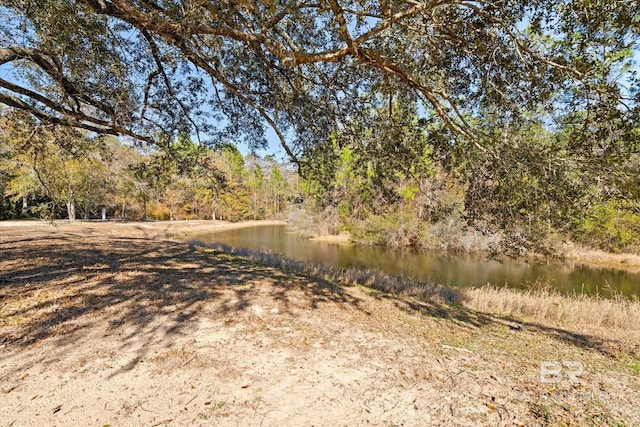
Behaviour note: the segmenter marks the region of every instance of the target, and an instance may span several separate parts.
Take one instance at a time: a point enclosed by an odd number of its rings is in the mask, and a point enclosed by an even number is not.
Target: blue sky
[[[272,128],[267,128],[266,137],[268,143],[268,147],[266,149],[254,151],[260,157],[265,157],[266,155],[270,155],[276,158],[278,161],[287,162],[289,161],[275,133]],[[240,142],[237,146],[241,153],[245,156],[251,152],[246,144]]]

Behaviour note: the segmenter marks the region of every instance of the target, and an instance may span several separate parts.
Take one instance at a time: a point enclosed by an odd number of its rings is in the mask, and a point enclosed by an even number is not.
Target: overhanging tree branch
[[[344,104],[353,105],[352,113],[367,103],[361,99],[362,91],[375,90],[380,74],[392,77],[423,99],[448,130],[469,140],[482,152],[491,152],[486,136],[466,119],[474,110],[488,104],[505,112],[523,97],[538,102],[526,89],[548,86],[550,92],[573,80],[589,80],[589,70],[577,69],[568,59],[566,64],[545,53],[540,37],[519,31],[526,7],[542,16],[561,13],[547,8],[558,0],[523,0],[522,7],[486,0],[402,0],[395,2],[379,0],[366,9],[355,0],[286,1],[276,5],[259,2],[213,2],[198,0],[171,4],[149,0],[78,0],[69,2],[69,22],[88,22],[77,36],[80,46],[93,46],[88,40],[99,40],[94,66],[113,66],[117,72],[122,62],[140,60],[143,77],[132,77],[126,82],[138,91],[126,100],[139,103],[135,109],[128,104],[126,112],[119,112],[120,92],[108,86],[97,96],[68,59],[69,51],[50,46],[67,43],[62,32],[49,31],[39,35],[50,44],[30,44],[0,47],[0,64],[24,60],[57,86],[54,97],[48,97],[46,91],[3,80],[6,102],[25,106],[41,115],[115,132],[118,128],[142,137],[133,127],[136,122],[160,123],[169,118],[168,133],[187,126],[197,134],[205,127],[194,113],[195,102],[184,101],[197,96],[200,84],[188,89],[166,70],[200,69],[211,78],[212,91],[224,88],[229,98],[220,98],[216,113],[233,111],[237,102],[252,108],[276,133],[284,150],[297,162],[297,156],[284,135],[296,127],[295,120],[306,115],[304,101],[316,115],[324,102],[326,114],[339,114]],[[116,45],[133,34],[142,36],[123,54],[101,64],[101,58],[113,54],[99,43]],[[51,18],[51,13],[35,6],[30,9],[17,4],[10,9],[36,23],[41,21],[39,13]],[[615,8],[629,10],[629,2],[613,0]],[[166,90],[155,91],[158,76]],[[180,54],[164,55],[175,47]],[[284,119],[281,111],[294,112]],[[593,19],[615,19],[596,15]],[[163,63],[169,56],[175,63]],[[468,105],[454,102],[463,98]],[[287,105],[302,100],[301,105]],[[541,99],[550,99],[544,92]]]

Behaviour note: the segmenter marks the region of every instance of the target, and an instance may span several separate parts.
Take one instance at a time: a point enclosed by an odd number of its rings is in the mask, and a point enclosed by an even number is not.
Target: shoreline
[[[127,229],[134,235],[142,237],[165,238],[184,240],[201,234],[218,232],[260,226],[286,225],[285,220],[252,220],[236,222],[221,220],[146,221],[130,221],[126,222],[110,221],[90,221],[78,220],[74,222],[69,222],[65,220],[47,221],[39,220],[8,220],[0,222],[0,233],[9,233],[13,230],[23,230],[27,227],[32,227],[43,232],[50,227],[71,227],[79,229],[86,228],[99,233],[112,228]],[[518,257],[528,262],[557,263],[572,266],[583,266],[593,269],[600,269],[619,270],[631,273],[640,273],[640,255],[622,253],[618,254],[592,249],[584,248],[571,244],[565,244],[560,248],[558,256],[551,257],[535,255]],[[344,233],[337,235],[323,235],[307,237],[310,241],[357,246],[349,234]],[[422,248],[419,250],[443,252],[437,249]],[[298,229],[292,228],[293,232],[299,233]],[[481,251],[474,254],[483,255]]]
[[[629,272],[636,273],[640,272],[640,255],[625,253],[612,253],[594,249],[583,248],[574,246],[565,246],[561,251],[561,261],[566,262],[571,262],[593,268],[605,268],[623,270]]]
[[[340,234],[336,235],[332,235],[316,236],[308,238],[308,240],[319,242],[324,242],[329,243],[346,245],[357,246],[352,240],[350,234]]]
[[[0,221],[0,233],[7,234],[24,232],[26,228],[33,227],[35,231],[49,231],[59,229],[65,229],[77,231],[88,231],[94,233],[110,235],[126,233],[130,236],[156,239],[161,238],[173,238],[181,240],[193,235],[260,226],[281,225],[286,224],[281,220],[255,220],[236,222],[232,222],[221,220],[194,220],[172,221],[130,221],[126,222],[110,221],[88,221],[78,220],[74,222],[69,222],[65,220],[48,221],[34,220],[11,220],[7,221]]]
[[[573,267],[582,266],[594,269],[620,270],[630,273],[640,273],[640,255],[628,253],[614,253],[582,247],[572,244],[564,244],[559,250],[558,254],[554,256],[544,255],[535,253],[521,256],[513,257],[503,254],[497,254],[497,258],[501,258],[521,260],[531,263],[554,263]],[[353,241],[349,234],[340,234],[338,235],[320,235],[307,238],[312,241],[332,243],[355,246],[366,246]],[[415,250],[422,251],[458,254],[466,254],[480,256],[492,255],[489,251],[469,251],[447,250],[425,247],[419,247]],[[386,247],[390,249],[402,249],[413,248],[408,246],[406,247]]]

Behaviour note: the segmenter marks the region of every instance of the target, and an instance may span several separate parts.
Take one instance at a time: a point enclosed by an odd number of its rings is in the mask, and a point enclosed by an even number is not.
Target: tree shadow
[[[578,333],[562,328],[545,325],[540,323],[524,321],[512,317],[479,311],[457,303],[451,304],[444,304],[432,301],[418,301],[390,296],[384,296],[394,300],[396,307],[411,313],[419,312],[423,315],[453,321],[459,326],[480,329],[484,327],[500,325],[508,327],[515,331],[526,331],[540,333],[559,342],[582,349],[595,351],[608,357],[616,358],[623,356],[640,357],[640,353],[621,342],[613,339],[605,339],[600,337]]]
[[[261,265],[240,256],[202,245],[128,237],[83,236],[70,234],[53,234],[48,237],[0,242],[1,264],[6,269],[0,273],[0,330],[0,344],[12,348],[23,349],[45,340],[53,340],[62,355],[67,348],[84,345],[96,326],[106,328],[105,334],[117,335],[121,350],[135,345],[139,350],[134,359],[113,374],[131,369],[147,356],[146,345],[171,337],[178,337],[189,333],[189,327],[202,313],[211,312],[227,317],[249,312],[259,295],[280,306],[278,316],[295,316],[303,298],[306,308],[317,309],[327,304],[349,307],[367,314],[360,299],[345,286],[317,275]],[[373,297],[390,299],[401,309],[451,321],[463,327],[478,328],[499,324],[536,331],[576,347],[594,350],[610,356],[617,343],[535,323],[517,322],[512,319],[473,310],[457,302],[454,291],[449,289],[444,293],[451,302],[439,302],[438,298],[413,299],[380,294]]]
[[[151,241],[147,239],[68,236],[55,235],[44,239],[6,241],[0,244],[0,264],[4,270],[0,274],[0,344],[10,348],[26,348],[45,340],[52,340],[61,350],[83,343],[90,335],[92,327],[106,325],[106,334],[118,334],[122,350],[134,344],[143,349],[144,343],[188,333],[188,327],[202,312],[214,310],[217,315],[231,316],[248,311],[255,302],[257,289],[262,292],[261,296],[281,304],[280,315],[295,316],[290,293],[296,292],[295,300],[299,300],[301,292],[308,307],[315,308],[328,303],[348,306],[360,310],[360,300],[328,282],[257,265],[241,258],[210,250],[199,250],[189,245],[168,241]],[[136,361],[145,357],[145,352],[141,351],[125,370],[135,365]]]

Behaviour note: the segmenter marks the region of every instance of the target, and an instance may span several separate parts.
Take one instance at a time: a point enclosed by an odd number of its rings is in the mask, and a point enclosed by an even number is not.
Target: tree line
[[[124,144],[115,137],[95,135],[56,125],[39,123],[30,116],[18,111],[3,111],[0,118],[0,219],[7,219],[24,217],[81,219],[101,219],[104,208],[108,219],[123,220],[225,219],[233,221],[282,217],[285,205],[297,188],[297,176],[289,168],[269,157],[263,159],[253,155],[243,156],[234,144],[217,144],[212,148],[194,143],[190,138],[181,135],[164,150],[153,149]]]
[[[476,149],[452,147],[450,135],[433,123],[419,117],[416,107],[408,103],[393,103],[370,111],[374,118],[365,126],[355,123],[349,128],[337,129],[324,144],[318,144],[308,153],[310,168],[301,183],[312,212],[320,215],[337,230],[349,231],[359,243],[393,246],[410,246],[436,249],[469,250],[517,254],[536,252],[551,253],[570,241],[611,251],[640,252],[640,156],[634,147],[636,135],[627,137],[619,135],[614,147],[592,149],[576,148],[575,127],[569,122],[552,129],[540,122],[528,121],[516,127],[513,122],[499,126],[491,125],[496,138],[493,147],[502,153],[499,160]]]
[[[0,5],[0,64],[6,71],[0,77],[0,102],[13,114],[22,113],[36,132],[29,140],[58,138],[62,133],[84,132],[105,141],[117,136],[127,145],[113,151],[126,165],[129,147],[143,143],[142,154],[158,161],[138,169],[127,185],[140,191],[142,207],[162,198],[171,218],[179,208],[165,192],[184,193],[177,181],[196,179],[217,197],[191,197],[190,212],[225,215],[221,181],[233,186],[233,171],[209,158],[207,141],[233,141],[257,148],[265,146],[269,127],[301,177],[307,200],[336,226],[348,228],[363,241],[421,246],[457,240],[466,248],[465,237],[446,239],[463,228],[478,241],[496,242],[517,252],[569,237],[616,250],[635,248],[640,138],[640,47],[640,2],[632,0],[320,0],[316,2],[227,0],[213,2],[184,0],[7,0]],[[72,166],[67,173],[36,174],[37,181],[51,180],[49,195],[64,187],[68,196]],[[73,159],[86,151],[86,138],[63,138]],[[47,164],[41,150],[22,153],[41,166]],[[275,195],[264,211],[279,213],[283,204]],[[194,144],[184,149],[183,135],[190,135]],[[52,203],[58,210],[69,203],[63,198]],[[176,170],[175,181],[162,175],[166,170]],[[87,158],[109,155],[90,150]],[[255,202],[244,209],[256,216]],[[124,199],[114,191],[114,207]]]
[[[420,118],[408,104],[395,104],[374,111],[376,127],[355,126],[338,130],[307,153],[309,166],[304,176],[269,157],[243,156],[233,144],[215,144],[212,148],[180,135],[165,150],[121,143],[119,139],[39,122],[25,112],[6,110],[0,116],[0,219],[27,217],[101,219],[103,208],[109,220],[225,219],[236,220],[291,217],[295,226],[312,218],[314,233],[349,231],[357,243],[455,250],[478,250],[505,253],[549,252],[565,239],[608,250],[637,252],[640,247],[640,177],[640,155],[628,155],[615,169],[594,170],[592,162],[582,161],[568,148],[572,143],[570,129],[550,130],[541,125],[502,129],[503,151],[515,160],[507,167],[468,150],[453,158],[453,149],[440,147],[433,124]]]

